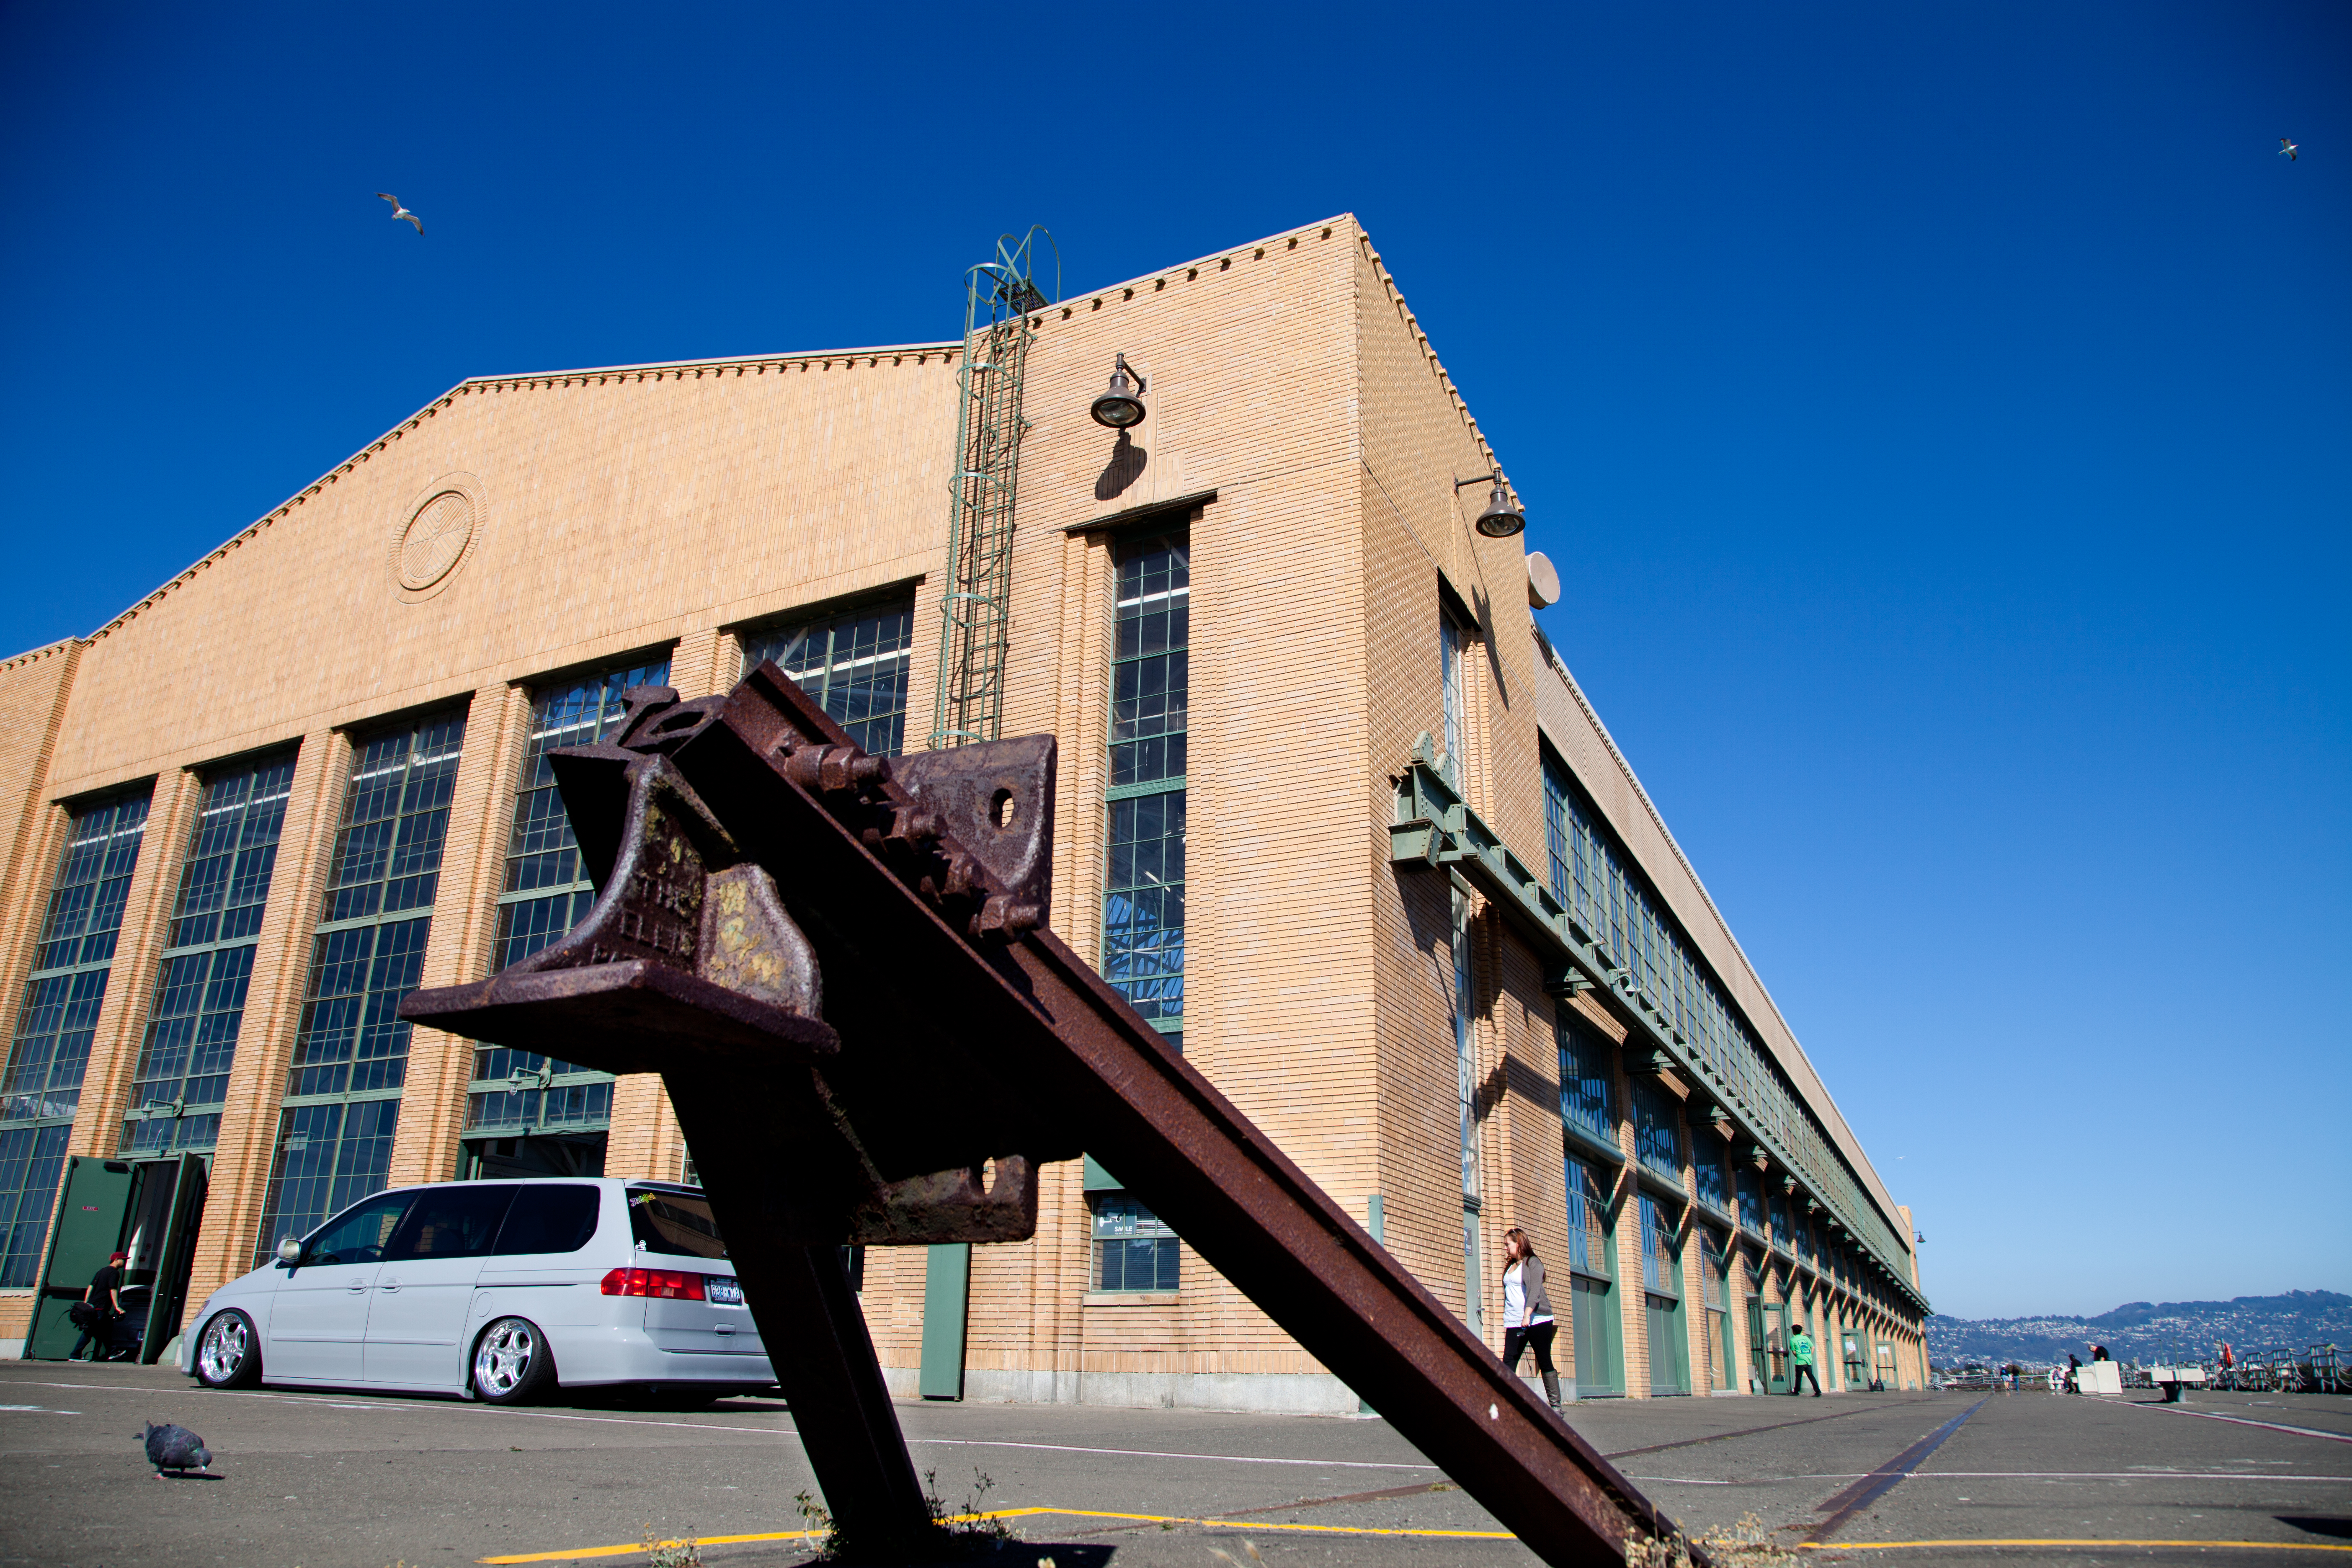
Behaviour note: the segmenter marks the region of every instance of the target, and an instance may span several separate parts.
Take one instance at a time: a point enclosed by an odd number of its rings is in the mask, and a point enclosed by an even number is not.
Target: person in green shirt
[[[1821,1397],[1821,1389],[1813,1365],[1813,1344],[1803,1325],[1801,1321],[1792,1326],[1790,1332],[1790,1346],[1792,1369],[1790,1394],[1794,1396],[1801,1393],[1803,1383],[1811,1382],[1813,1396]]]

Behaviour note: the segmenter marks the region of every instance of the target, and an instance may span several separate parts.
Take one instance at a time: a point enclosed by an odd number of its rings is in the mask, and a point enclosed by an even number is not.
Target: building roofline
[[[876,365],[887,355],[894,363],[913,353],[919,363],[934,353],[949,356],[962,352],[961,339],[902,344],[747,354],[546,371],[476,375],[462,380],[183,569],[100,626],[79,642],[101,641],[298,508],[463,395],[499,387],[520,387],[541,383],[558,385],[589,378],[682,376],[788,363],[865,360]],[[1253,249],[1258,253],[1286,239],[1292,242],[1314,230],[1335,230],[1342,224],[1351,226],[1393,294],[1394,287],[1355,216],[1343,213],[1240,244],[1056,301],[1051,310],[1075,310],[1077,300],[1101,300],[1116,290],[1133,290],[1184,269],[1216,265],[1225,267]],[[1440,366],[1435,369],[1483,451],[1488,450],[1459,395]],[[11,657],[23,659],[39,649]],[[1415,328],[1426,350],[1427,338]]]
[[[1554,645],[1529,618],[1551,670],[1559,677],[1697,894],[1718,931],[1755,987],[1784,1038],[1851,1146],[1846,1152],[1860,1163],[1857,1175],[1863,1177],[1891,1228],[1898,1231],[1906,1252],[1915,1248],[1906,1226],[1900,1226],[1894,1211],[1898,1207],[1853,1129],[1752,962],[1630,763]],[[1780,1046],[1768,1038],[1763,1043],[1780,1056]]]

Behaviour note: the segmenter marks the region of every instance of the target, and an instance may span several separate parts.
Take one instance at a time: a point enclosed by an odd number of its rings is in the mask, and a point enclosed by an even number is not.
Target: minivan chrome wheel
[[[241,1311],[233,1310],[218,1313],[206,1326],[199,1343],[196,1358],[196,1372],[201,1382],[210,1387],[242,1387],[257,1381],[261,1364],[252,1323]]]
[[[552,1356],[538,1326],[518,1316],[493,1321],[478,1341],[473,1363],[473,1381],[476,1391],[487,1403],[511,1404],[528,1400],[554,1379]]]

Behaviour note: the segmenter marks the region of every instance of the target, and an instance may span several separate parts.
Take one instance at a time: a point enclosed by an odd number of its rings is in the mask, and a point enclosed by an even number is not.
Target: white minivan
[[[692,1186],[598,1178],[445,1183],[386,1190],[341,1211],[304,1239],[282,1241],[276,1261],[226,1284],[205,1300],[184,1338],[179,1365],[210,1387],[303,1384],[444,1393],[498,1403],[521,1402],[556,1386],[637,1385],[729,1392],[769,1388],[775,1377],[704,1195]]]

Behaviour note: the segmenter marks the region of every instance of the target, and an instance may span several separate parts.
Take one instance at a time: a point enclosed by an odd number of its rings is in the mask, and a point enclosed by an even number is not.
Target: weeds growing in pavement
[[[1677,1534],[1661,1541],[1628,1535],[1625,1554],[1626,1568],[1690,1568],[1692,1544],[1701,1546],[1719,1568],[1768,1568],[1800,1562],[1800,1553],[1768,1541],[1766,1527],[1759,1515],[1749,1511],[1729,1528],[1692,1539]]]
[[[806,1490],[796,1493],[795,1502],[802,1521],[803,1542],[820,1561],[830,1561],[840,1554],[843,1545],[842,1532],[838,1524],[829,1511]]]
[[[986,1517],[986,1494],[994,1488],[992,1479],[975,1467],[973,1483],[962,1506],[952,1514],[937,1494],[937,1470],[925,1471],[925,1502],[932,1522],[956,1547],[970,1551],[990,1551],[1013,1539],[1013,1528],[1003,1519]]]
[[[1219,1548],[1210,1547],[1211,1554],[1232,1568],[1243,1568],[1243,1564],[1229,1553]],[[1252,1542],[1244,1538],[1241,1543],[1252,1564],[1264,1564],[1265,1561]]]
[[[647,1555],[648,1568],[703,1568],[698,1542],[690,1531],[684,1540],[665,1540],[659,1536],[651,1523],[647,1522],[642,1528],[641,1543]]]
[[[995,1483],[975,1467],[973,1483],[962,1506],[954,1511],[939,1497],[936,1470],[924,1473],[924,1504],[944,1556],[982,1555],[1014,1540],[1014,1531],[1003,1519],[986,1517],[985,1498]],[[836,1519],[806,1490],[797,1493],[795,1500],[803,1524],[803,1542],[820,1561],[835,1561],[848,1554],[850,1547]],[[686,1559],[674,1567],[689,1568]],[[691,1568],[698,1568],[699,1558],[692,1560]],[[656,1564],[656,1568],[673,1568],[670,1564]]]

